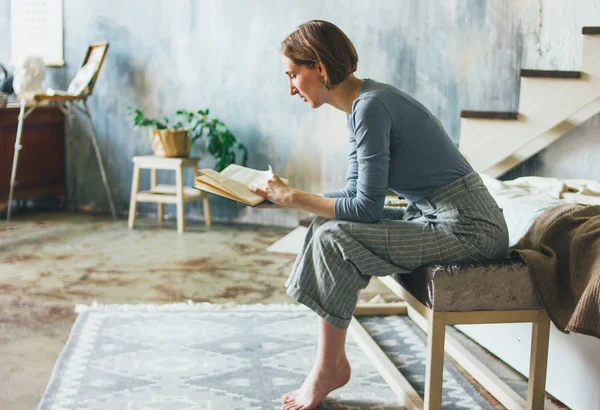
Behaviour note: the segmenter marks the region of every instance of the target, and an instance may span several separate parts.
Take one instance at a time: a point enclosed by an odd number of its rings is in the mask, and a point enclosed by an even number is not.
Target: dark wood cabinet
[[[24,121],[18,165],[16,173],[16,183],[14,188],[13,199],[32,199],[50,195],[55,195],[64,201],[66,189],[65,184],[65,156],[64,115],[57,107],[48,106],[36,108]],[[9,106],[0,108],[0,203],[8,202],[10,182],[18,122],[19,107]]]

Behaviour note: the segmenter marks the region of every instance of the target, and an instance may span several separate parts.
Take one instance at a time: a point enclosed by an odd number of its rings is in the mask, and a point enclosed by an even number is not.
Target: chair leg
[[[425,387],[424,408],[430,410],[441,410],[442,392],[444,351],[446,316],[444,312],[432,312],[431,317],[428,324],[429,326],[427,338],[427,357],[426,372]]]
[[[133,173],[131,193],[130,202],[130,206],[128,220],[128,228],[133,229],[135,222],[137,207],[136,195],[139,189],[140,169],[138,165],[134,163],[134,169]]]
[[[181,164],[176,170],[176,179],[177,211],[177,227],[179,234],[183,233],[185,228],[184,215],[184,209],[183,186],[183,167]]]
[[[528,392],[527,409],[532,410],[544,410],[547,364],[550,328],[550,320],[543,310],[540,310],[538,321],[533,323],[530,365],[528,388]]]

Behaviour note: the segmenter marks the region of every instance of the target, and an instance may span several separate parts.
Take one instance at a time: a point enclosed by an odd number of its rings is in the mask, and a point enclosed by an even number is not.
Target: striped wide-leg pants
[[[430,198],[410,204],[405,208],[385,208],[382,218],[378,223],[362,223],[317,217],[310,226],[301,251],[286,282],[287,294],[310,308],[332,325],[341,328],[347,328],[358,300],[360,290],[367,286],[372,276],[384,276],[396,273],[408,273],[422,265],[470,260],[489,260],[506,256],[508,245],[508,232],[502,211],[491,196],[477,173],[473,172],[435,192]]]

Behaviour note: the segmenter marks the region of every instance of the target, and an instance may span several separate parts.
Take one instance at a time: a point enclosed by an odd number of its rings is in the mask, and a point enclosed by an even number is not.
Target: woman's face
[[[319,108],[325,101],[325,97],[327,89],[320,79],[321,75],[321,69],[319,65],[313,68],[303,65],[298,65],[286,56],[282,56],[282,62],[284,70],[289,80],[290,95],[297,95],[305,101],[310,104],[311,108]]]

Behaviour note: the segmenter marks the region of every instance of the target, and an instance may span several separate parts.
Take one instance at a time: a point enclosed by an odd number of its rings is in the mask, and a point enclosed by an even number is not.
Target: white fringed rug
[[[280,398],[283,393],[298,388],[313,365],[316,353],[317,327],[316,315],[305,307],[296,305],[217,305],[192,303],[164,305],[107,305],[77,306],[79,315],[55,366],[50,381],[39,405],[39,409],[221,410],[252,410],[281,409]],[[361,318],[361,322],[422,395],[425,368],[425,336],[406,316]],[[350,337],[347,343],[348,357],[352,367],[352,380],[345,386],[330,394],[319,409],[402,409],[393,393]],[[471,409],[492,408],[450,364],[445,363],[443,409]]]

